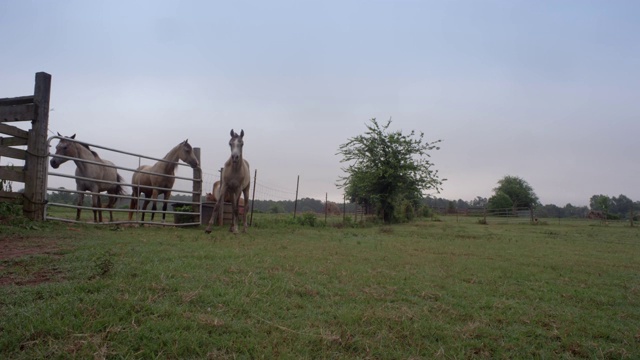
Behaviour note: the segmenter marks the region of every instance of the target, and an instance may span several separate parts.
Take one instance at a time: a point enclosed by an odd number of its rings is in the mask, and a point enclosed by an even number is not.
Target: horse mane
[[[100,156],[86,144],[84,143],[78,142],[79,145],[81,145],[91,152],[93,155],[95,157],[99,159],[100,159]]]
[[[183,143],[179,143],[170,150],[169,151],[163,158],[163,160],[169,161],[173,161],[172,157],[173,158],[177,157],[176,153],[177,154],[179,150],[179,147],[183,145]]]

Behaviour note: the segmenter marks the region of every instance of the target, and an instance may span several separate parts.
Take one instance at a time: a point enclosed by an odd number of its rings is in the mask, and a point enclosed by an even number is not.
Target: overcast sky
[[[52,75],[50,130],[92,143],[160,158],[183,139],[201,148],[205,185],[229,155],[228,141],[231,128],[245,131],[245,157],[258,172],[259,198],[295,195],[296,176],[300,175],[300,196],[341,201],[343,192],[334,185],[342,174],[338,147],[349,138],[363,133],[370,117],[383,121],[392,118],[392,129],[423,131],[427,140],[444,140],[432,159],[446,183],[440,197],[469,200],[477,196],[490,197],[497,181],[507,174],[522,177],[534,188],[542,203],[586,205],[593,194],[620,195],[640,201],[640,99],[640,2],[636,1],[278,1],[34,1],[0,0],[0,98],[33,94],[34,73],[42,70]],[[102,155],[115,161],[120,157]],[[179,174],[189,176],[187,168]]]

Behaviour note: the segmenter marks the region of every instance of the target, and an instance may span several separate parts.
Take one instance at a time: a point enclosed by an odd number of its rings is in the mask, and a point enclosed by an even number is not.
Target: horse
[[[238,204],[241,194],[244,194],[244,205],[248,204],[248,198],[250,187],[250,167],[248,162],[244,160],[242,151],[244,143],[243,141],[244,133],[243,129],[239,135],[231,128],[229,145],[231,150],[231,155],[224,165],[221,176],[221,186],[219,199],[224,199],[228,196],[230,196],[232,208],[232,223],[230,229],[231,233],[237,233],[237,223],[239,220],[239,211]],[[211,233],[211,227],[214,221],[216,213],[224,210],[222,205],[224,201],[217,201],[206,229],[205,233]],[[246,210],[243,213],[243,232],[247,232],[247,225]]]
[[[197,168],[199,165],[198,161],[194,154],[193,150],[187,139],[174,147],[164,156],[163,160],[158,161],[153,165],[143,165],[137,168],[132,177],[132,196],[130,204],[129,221],[133,218],[133,209],[136,209],[138,205],[138,198],[142,192],[145,196],[141,221],[144,222],[145,212],[150,201],[153,201],[151,217],[152,222],[157,208],[156,204],[159,194],[164,196],[162,220],[164,223],[168,203],[175,180],[174,175],[179,159],[188,164],[193,168]]]
[[[220,197],[221,191],[221,182],[219,181],[215,181],[213,185],[212,192],[211,194],[207,194],[207,200],[214,201],[212,202],[217,202]],[[231,194],[227,192],[227,193],[224,199],[224,202],[230,202],[232,201]],[[244,206],[244,202],[242,198],[239,198],[239,206]]]
[[[118,174],[116,169],[107,165],[115,166],[113,162],[103,159],[86,144],[75,141],[76,133],[70,137],[62,137],[56,147],[56,152],[50,161],[51,166],[55,169],[70,159],[58,157],[60,155],[74,158],[73,160],[77,167],[75,174],[77,178],[76,182],[78,194],[78,205],[76,221],[80,221],[81,208],[84,198],[84,192],[88,191],[92,192],[92,202],[94,217],[94,222],[102,222],[102,211],[95,208],[102,208],[101,201],[99,193],[105,191],[109,194],[116,195],[124,195],[125,193],[123,186],[115,183],[123,183],[124,179]],[[113,196],[109,196],[109,200],[106,207],[112,209],[117,201],[117,197]],[[110,209],[110,221],[113,222],[113,215]],[[58,133],[58,136],[63,136]]]

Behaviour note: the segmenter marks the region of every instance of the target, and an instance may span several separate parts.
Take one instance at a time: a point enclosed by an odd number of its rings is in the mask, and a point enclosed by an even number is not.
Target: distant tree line
[[[536,204],[535,211],[537,216],[543,218],[584,218],[592,211],[603,212],[608,218],[619,219],[627,219],[632,210],[637,217],[640,212],[640,201],[634,201],[622,194],[616,197],[599,194],[591,197],[588,206],[575,206],[569,203],[562,207],[552,204]],[[489,199],[478,195],[474,200],[466,201],[461,199],[453,200],[437,197],[427,197],[422,199],[421,204],[429,208],[443,212],[455,213],[463,210],[485,208],[489,206]],[[255,200],[253,206],[255,212],[279,214],[277,213],[293,213],[296,206],[293,200],[282,201],[270,200]],[[311,212],[318,213],[325,213],[325,201],[309,198],[298,199],[297,213]],[[53,191],[48,194],[49,201],[58,203],[75,204],[77,200],[77,194],[63,191]],[[329,213],[336,215],[342,214],[345,210],[347,214],[356,212],[356,203],[341,204],[329,202]],[[171,197],[172,202],[190,202],[192,198],[188,195],[178,194]],[[120,200],[119,207],[128,207],[128,202]],[[91,197],[85,196],[85,202],[89,205]]]

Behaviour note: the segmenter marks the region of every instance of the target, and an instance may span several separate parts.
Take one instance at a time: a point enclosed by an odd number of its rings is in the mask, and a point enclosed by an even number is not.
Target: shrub
[[[317,222],[317,217],[315,213],[309,212],[305,212],[296,220],[299,225],[315,227]]]

